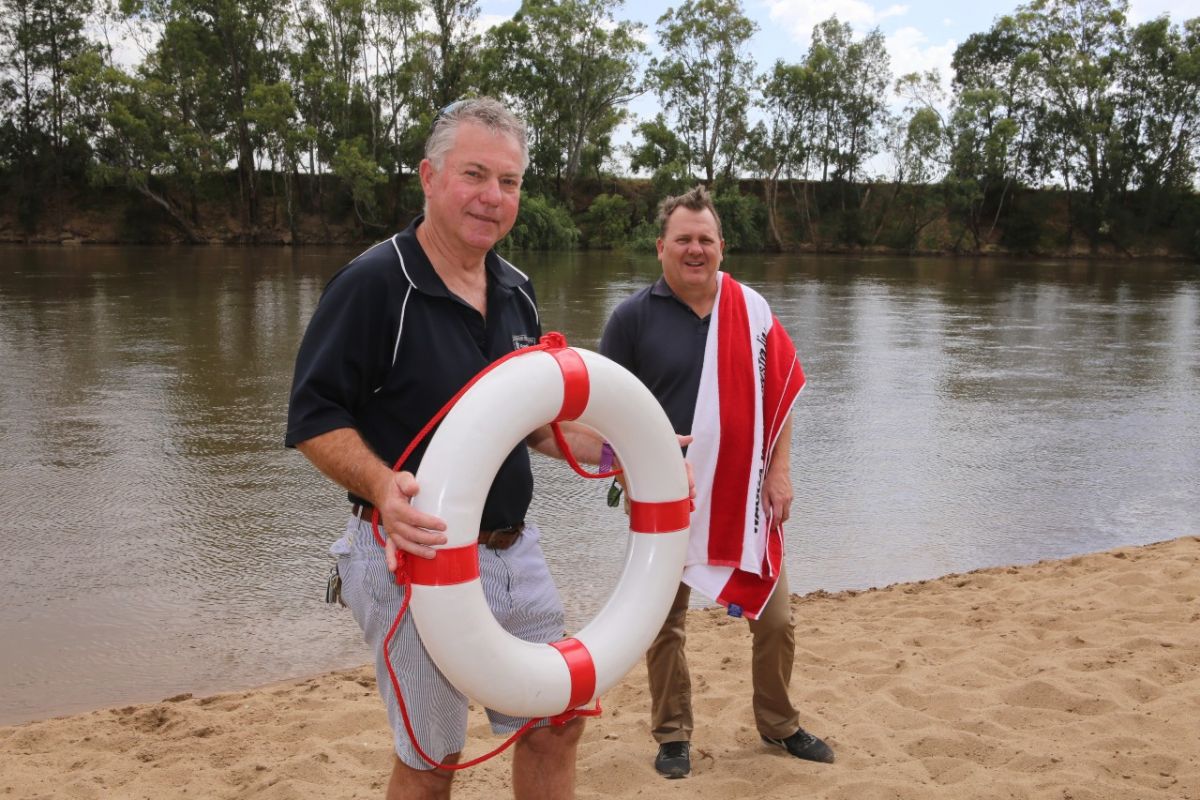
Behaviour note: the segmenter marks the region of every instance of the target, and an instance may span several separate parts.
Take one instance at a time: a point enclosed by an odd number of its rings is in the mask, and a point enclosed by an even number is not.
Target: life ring
[[[433,559],[409,558],[412,614],[427,652],[453,686],[487,707],[517,717],[548,717],[588,704],[617,683],[636,663],[655,638],[675,597],[684,566],[690,522],[689,484],[677,438],[664,411],[647,388],[627,370],[597,353],[566,346],[535,350],[508,359],[477,380],[446,415],[427,448],[416,476],[421,489],[413,506],[445,520],[447,540]],[[501,628],[487,605],[479,577],[478,532],[485,496],[505,456],[532,431],[548,423],[573,419],[595,428],[611,443],[625,473],[630,504],[630,532],[623,572],[608,602],[591,622],[572,637],[549,644],[525,642]]]

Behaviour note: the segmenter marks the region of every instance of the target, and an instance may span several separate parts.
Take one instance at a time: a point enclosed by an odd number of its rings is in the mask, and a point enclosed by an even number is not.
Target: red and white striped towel
[[[763,483],[778,436],[806,380],[792,342],[762,296],[722,272],[718,274],[718,293],[709,329],[688,457],[694,472],[696,495],[684,582],[730,609],[730,613],[757,619],[777,584],[783,553],[782,522],[772,519],[762,500]]]

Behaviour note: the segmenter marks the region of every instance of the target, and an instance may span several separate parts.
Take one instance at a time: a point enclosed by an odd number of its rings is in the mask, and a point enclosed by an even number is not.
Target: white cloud
[[[936,69],[942,78],[943,86],[947,88],[952,77],[951,64],[957,44],[952,38],[940,44],[931,44],[924,32],[910,26],[906,26],[886,35],[885,40],[891,59],[892,71],[897,76],[913,72],[925,72]]]
[[[887,19],[906,15],[910,8],[906,5],[894,4],[882,9],[862,0],[774,0],[768,4],[770,19],[786,27],[795,41],[807,47],[811,40],[812,29],[817,24],[835,15],[842,22],[849,23],[859,36]]]
[[[1138,24],[1145,22],[1165,14],[1169,15],[1172,23],[1177,24],[1189,19],[1200,17],[1200,0],[1131,0],[1128,17],[1131,23]]]
[[[478,35],[482,35],[492,28],[511,20],[512,15],[492,14],[482,14],[474,21],[473,28],[473,32]]]
[[[941,44],[930,44],[922,31],[912,27],[905,27],[885,36],[886,44],[891,60],[891,68],[894,79],[913,72],[924,73],[934,69],[938,72],[945,97],[938,110],[946,114],[951,93],[952,59],[957,43],[953,40],[948,40]],[[891,105],[894,111],[899,111],[905,102],[898,96],[893,94]]]

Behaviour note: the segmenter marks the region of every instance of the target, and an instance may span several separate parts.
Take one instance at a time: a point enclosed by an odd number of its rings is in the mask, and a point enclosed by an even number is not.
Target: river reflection
[[[368,661],[349,613],[322,603],[327,547],[344,524],[344,496],[281,442],[294,351],[327,277],[356,252],[342,248],[0,248],[0,534],[5,545],[0,631],[0,723],[169,696],[231,689]],[[794,592],[860,588],[1200,533],[1200,278],[1195,267],[1175,264],[731,256],[726,268],[764,293],[798,345],[810,381],[797,407],[793,447],[797,501],[789,534],[788,569]],[[559,462],[536,458],[539,486],[534,510],[575,629],[597,612],[616,580],[624,547],[624,518],[603,504],[604,487],[577,478]],[[610,308],[658,274],[653,257],[579,253],[527,255],[516,260],[534,276],[546,329],[562,330],[572,343],[593,349]]]

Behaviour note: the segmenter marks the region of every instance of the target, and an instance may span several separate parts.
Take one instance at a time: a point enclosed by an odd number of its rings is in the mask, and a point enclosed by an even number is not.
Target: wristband
[[[601,451],[598,472],[603,473],[611,471],[613,464],[614,450],[606,440],[601,447]]]

